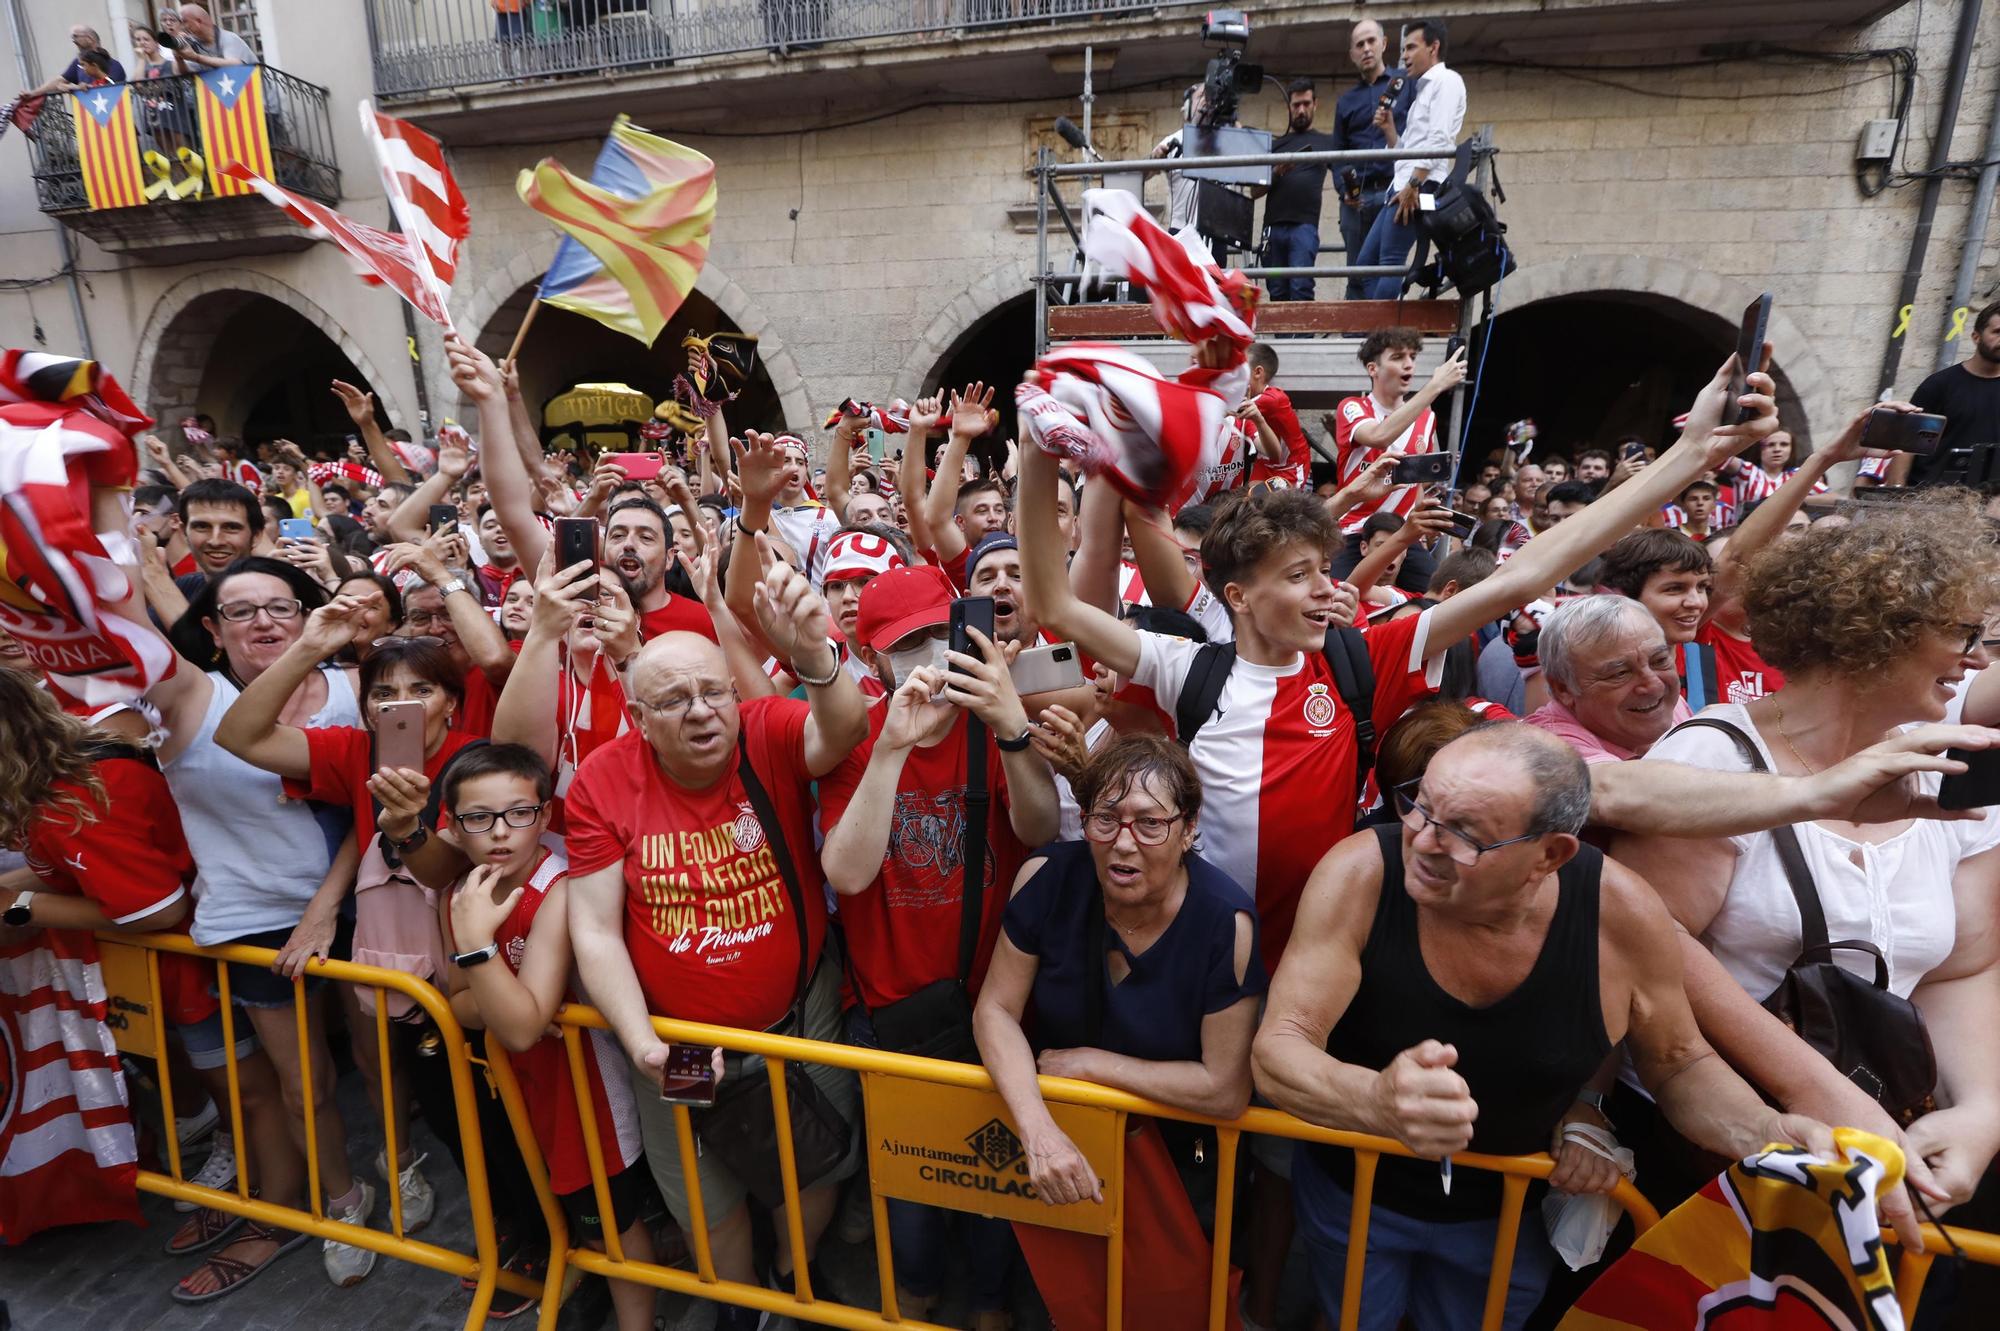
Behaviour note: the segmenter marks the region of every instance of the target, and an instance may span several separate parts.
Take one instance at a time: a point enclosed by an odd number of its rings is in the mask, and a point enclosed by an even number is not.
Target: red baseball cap
[[[916,631],[948,623],[955,591],[945,573],[934,565],[922,564],[916,566],[895,568],[868,581],[863,588],[857,614],[856,632],[860,642],[876,651],[886,651],[898,640]]]

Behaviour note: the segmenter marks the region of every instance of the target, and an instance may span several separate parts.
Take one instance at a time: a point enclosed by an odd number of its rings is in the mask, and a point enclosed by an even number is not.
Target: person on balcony
[[[30,96],[59,92],[73,92],[105,82],[122,83],[126,81],[126,74],[121,64],[102,50],[101,39],[95,28],[79,24],[72,27],[69,35],[78,52],[61,72],[31,91]],[[85,55],[102,56],[101,71],[87,68]]]
[[[1399,133],[1390,115],[1377,120],[1389,148],[1434,149],[1438,155],[1429,159],[1405,159],[1395,163],[1389,191],[1358,253],[1351,261],[1358,266],[1402,265],[1417,239],[1416,220],[1420,194],[1436,193],[1454,169],[1457,139],[1466,113],[1466,90],[1463,78],[1444,64],[1446,27],[1439,19],[1422,19],[1404,28],[1402,52],[1407,78],[1418,80],[1418,88]],[[1366,298],[1395,299],[1404,287],[1401,275],[1361,279]]]
[[[257,55],[243,38],[232,32],[218,28],[206,8],[198,4],[183,4],[178,11],[183,30],[178,39],[177,56],[183,73],[199,73],[204,70],[236,65],[255,65],[258,61]]]

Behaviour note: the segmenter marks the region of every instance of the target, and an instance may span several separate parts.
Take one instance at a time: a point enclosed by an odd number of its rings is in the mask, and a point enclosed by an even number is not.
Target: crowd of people
[[[448,426],[432,447],[386,429],[372,394],[333,383],[356,428],[349,456],[222,439],[199,417],[140,441],[148,478],[132,495],[141,594],[125,611],[168,634],[177,669],[132,705],[85,709],[52,691],[16,643],[0,660],[0,834],[18,854],[0,881],[0,939],[47,927],[163,931],[275,950],[273,967],[228,966],[236,1045],[226,1050],[213,964],[169,957],[162,990],[175,1035],[177,1131],[213,1143],[196,1179],[358,1225],[384,1225],[386,1188],[415,1232],[466,1168],[448,1072],[424,1010],[390,994],[398,1159],[354,1160],[334,1085],[349,1056],[380,1106],[371,995],[307,973],[313,958],[382,965],[436,985],[472,1042],[508,1050],[575,1238],[650,1260],[692,1219],[655,1015],[984,1064],[1020,1137],[1034,1194],[1051,1207],[1102,1205],[1102,1176],[1044,1105],[1036,1074],[1081,1078],[1219,1120],[1257,1102],[1408,1146],[1376,1175],[1360,1325],[1474,1325],[1501,1207],[1497,1177],[1448,1167],[1454,1153],[1554,1153],[1553,1197],[1614,1189],[1620,1143],[1662,1207],[1767,1141],[1833,1151],[1829,1125],[1862,1126],[1905,1147],[1912,1190],[1883,1199],[1884,1221],[1915,1243],[1913,1195],[1939,1214],[1970,1199],[2000,1146],[2000,1082],[1980,1030],[2000,1019],[2000,814],[1938,807],[1944,750],[1999,743],[2000,552],[1978,497],[1932,486],[1890,502],[1828,501],[1833,469],[1863,461],[1867,410],[1798,458],[1765,373],[1722,365],[1661,447],[1641,438],[1551,456],[1523,429],[1449,485],[1394,485],[1399,460],[1444,449],[1433,407],[1465,377],[1457,355],[1417,384],[1418,333],[1387,328],[1359,348],[1372,386],[1328,415],[1338,474],[1315,489],[1275,348],[1258,343],[1240,421],[1268,443],[1175,512],[1147,505],[1036,446],[995,440],[994,387],[977,383],[892,409],[845,403],[823,440],[729,430],[722,409],[647,461],[546,448],[513,372],[453,335],[446,349],[478,439]],[[1354,1171],[1348,1152],[1256,1136],[1244,1155],[1241,1325],[1269,1328],[1296,1232],[1328,1324],[1339,1324]],[[782,1210],[761,1058],[717,1053],[695,1164],[718,1275],[790,1290],[793,1254],[755,1219]],[[1005,1327],[1008,1285],[1025,1269],[1052,1303],[1077,1291],[1038,1231],[892,1199],[887,1211],[903,1316],[926,1317],[962,1269],[979,1331]],[[1934,1064],[1864,1087],[1772,1006],[1817,936],[1936,1050]],[[851,1073],[787,1064],[804,1252],[867,1211],[861,1100]],[[175,1299],[222,1298],[308,1240],[282,1227],[192,1205],[169,1247],[190,1262]],[[485,1169],[508,1268],[533,1274],[549,1241],[516,1140],[492,1097],[479,1096]],[[1506,1326],[1571,1296],[1535,1205],[1527,1209],[1508,1286]],[[1173,1205],[1195,1217],[1215,1155],[1188,1124],[1158,1124]],[[591,1103],[579,1105],[552,1015],[566,1001],[594,1003],[610,1026],[583,1043]],[[324,1239],[320,1257],[335,1286],[366,1278],[374,1253]],[[652,1325],[651,1287],[610,1282],[622,1331]],[[596,1120],[613,1214],[601,1215],[579,1122]],[[410,1147],[417,1113],[449,1162]],[[718,1327],[754,1326],[759,1312],[727,1305]],[[309,1139],[323,1196],[307,1198]]]

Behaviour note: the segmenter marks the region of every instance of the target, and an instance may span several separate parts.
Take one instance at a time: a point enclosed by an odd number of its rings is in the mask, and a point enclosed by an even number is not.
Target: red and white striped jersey
[[[1371,393],[1341,400],[1336,413],[1336,438],[1339,484],[1348,485],[1372,462],[1387,452],[1412,455],[1438,451],[1436,417],[1428,407],[1422,410],[1411,425],[1386,448],[1364,449],[1356,446],[1352,437],[1358,424],[1387,417],[1396,408],[1380,404]],[[1364,501],[1343,515],[1340,526],[1345,533],[1357,533],[1369,517],[1382,510],[1407,518],[1415,509],[1421,487],[1412,485],[1396,488],[1381,502]]]
[[[1786,468],[1780,476],[1774,477],[1760,467],[1752,466],[1746,468],[1736,475],[1734,489],[1737,502],[1745,507],[1768,498],[1796,473],[1797,468]],[[1814,484],[1812,494],[1827,492],[1828,486],[1822,479]]]
[[[1737,520],[1734,505],[1718,498],[1711,513],[1710,534],[1734,526]],[[1677,504],[1665,505],[1662,511],[1666,526],[1675,530],[1683,529],[1687,521],[1686,511]]]

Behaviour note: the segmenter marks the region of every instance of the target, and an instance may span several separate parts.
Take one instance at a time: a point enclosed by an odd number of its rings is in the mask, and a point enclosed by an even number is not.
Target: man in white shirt
[[[1410,24],[1403,31],[1402,54],[1407,76],[1420,82],[1400,135],[1391,121],[1384,135],[1390,147],[1438,150],[1438,158],[1408,159],[1397,161],[1385,205],[1377,215],[1354,263],[1366,266],[1403,264],[1416,240],[1415,219],[1420,194],[1433,193],[1451,173],[1468,100],[1463,79],[1443,63],[1447,27],[1437,19],[1421,19]],[[1372,299],[1395,299],[1402,287],[1401,276],[1361,278],[1364,295]]]

